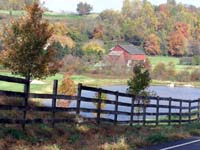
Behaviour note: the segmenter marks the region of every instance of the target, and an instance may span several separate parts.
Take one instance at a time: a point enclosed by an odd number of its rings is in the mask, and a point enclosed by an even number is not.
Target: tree
[[[175,56],[182,56],[186,54],[187,52],[187,48],[188,40],[190,36],[190,29],[188,24],[181,22],[177,22],[174,27],[174,31],[171,32],[169,36],[169,42],[168,40],[169,44],[168,42],[169,49],[168,51],[170,55]]]
[[[101,58],[103,53],[105,53],[105,49],[102,48],[100,44],[101,43],[99,43],[95,41],[91,41],[91,42],[85,44],[82,49],[83,49],[84,54],[87,55],[94,55],[98,57],[100,59]]]
[[[176,5],[176,1],[174,0],[167,0],[167,4],[172,5]]]
[[[160,62],[154,67],[152,74],[153,78],[156,79],[157,79],[161,80],[166,79],[166,67],[164,63]]]
[[[127,88],[128,93],[129,93],[133,94],[137,96],[140,95],[145,96],[143,95],[145,91],[144,92],[145,88],[147,88],[150,84],[151,80],[150,75],[148,70],[144,69],[144,66],[140,64],[138,64],[133,67],[133,73],[132,77],[128,80],[127,85],[128,83],[128,90]]]
[[[170,55],[175,56],[184,56],[182,55],[186,54],[186,41],[187,43],[186,39],[183,34],[179,31],[175,31],[171,33],[168,40],[168,47],[169,47],[168,51]]]
[[[194,55],[192,56],[199,55],[200,55],[200,45],[199,40],[190,40],[189,43],[188,47],[189,53],[189,55]]]
[[[14,10],[21,10],[26,6],[33,4],[35,2],[39,3],[41,1],[39,0],[0,0],[0,9],[9,10],[9,9]]]
[[[147,104],[149,103],[149,99],[150,98],[146,97],[150,95],[150,92],[144,90],[150,85],[151,80],[149,72],[146,68],[145,70],[144,67],[142,64],[136,64],[133,68],[133,74],[131,78],[129,79],[127,83],[128,87],[127,92],[134,95],[135,96],[135,100],[138,104],[142,103],[143,104]],[[137,114],[138,113],[139,113],[141,108],[140,107],[136,107]],[[142,98],[138,98],[138,96],[143,96]],[[139,115],[138,118],[139,120]]]
[[[75,84],[73,80],[72,81],[70,73],[66,73],[64,76],[64,79],[63,79],[59,88],[59,92],[62,94],[71,95],[71,96],[75,95],[76,91]]]
[[[51,47],[51,45],[48,46],[47,43],[48,40],[51,36],[53,32],[52,28],[49,28],[49,24],[47,21],[43,22],[42,17],[43,12],[38,3],[34,3],[34,4],[26,8],[27,14],[26,16],[12,22],[11,26],[6,26],[4,32],[3,36],[4,52],[3,50],[4,57],[2,61],[4,66],[10,69],[13,74],[18,74],[25,77],[29,80],[32,78],[37,78],[41,79],[50,75],[54,75],[57,72],[60,65],[59,61],[55,59],[56,50]]]
[[[104,41],[107,42],[105,41],[116,40],[121,40],[123,36],[122,32],[121,31],[121,25],[123,21],[121,13],[117,11],[111,10],[103,10],[105,11],[101,12],[98,18],[102,25],[103,25],[104,33]]]
[[[77,4],[77,11],[79,14],[80,15],[88,15],[91,11],[93,9],[91,5],[86,3],[81,2]]]
[[[75,47],[75,43],[72,39],[72,38],[68,36],[69,28],[66,26],[67,25],[61,22],[57,23],[55,23],[50,25],[54,30],[52,35],[50,39],[47,41],[51,43],[58,42],[64,47],[66,46],[71,49],[74,47]]]
[[[1,40],[0,41],[0,53],[3,49],[3,48]]]
[[[76,92],[75,84],[73,80],[71,79],[71,75],[70,73],[66,73],[64,76],[64,79],[62,81],[60,86],[59,87],[59,93],[67,95],[74,96]],[[70,100],[66,100],[68,101],[60,99],[56,101],[57,103],[55,104],[59,107],[68,107],[71,102]]]
[[[127,37],[127,35],[125,35],[125,40],[128,41],[128,42],[134,44],[132,45],[141,46],[143,43],[143,38],[139,37],[140,36],[135,35],[132,37]]]
[[[93,38],[98,39],[102,39],[104,34],[104,27],[102,25],[98,25],[100,26],[94,28],[93,33]]]
[[[146,54],[153,55],[157,55],[161,53],[160,48],[160,41],[159,37],[158,37],[154,34],[150,34],[149,37],[148,36],[145,42],[144,47]]]
[[[122,10],[122,14],[125,18],[130,17],[131,17],[133,12],[133,8],[131,3],[130,0],[124,0],[123,3]]]

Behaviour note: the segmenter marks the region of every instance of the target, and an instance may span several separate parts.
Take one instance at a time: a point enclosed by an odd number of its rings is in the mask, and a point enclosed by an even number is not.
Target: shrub
[[[59,93],[67,95],[71,95],[71,96],[75,95],[76,91],[75,85],[73,80],[71,78],[70,74],[68,74],[66,73],[64,78],[63,81],[62,81],[58,91],[59,91]],[[56,105],[59,107],[68,107],[71,101],[69,100],[64,100],[60,99],[59,101],[58,99]]]
[[[195,56],[193,57],[186,57],[180,58],[179,63],[181,65],[200,65],[200,56]]]
[[[157,64],[154,68],[152,72],[152,77],[155,79],[161,79],[159,80],[165,79],[166,67],[164,63],[161,62]]]
[[[74,72],[79,73],[84,72],[82,71],[86,68],[85,67],[81,61],[79,57],[77,57],[70,55],[65,55],[63,59],[62,58],[63,66],[61,70],[62,71],[67,72],[71,71],[69,72]]]
[[[192,59],[192,65],[200,65],[200,56],[194,56]]]
[[[74,95],[76,92],[74,81],[72,80],[70,74],[66,73],[63,80],[62,80],[61,84],[59,88],[59,93],[70,95]]]
[[[169,62],[167,65],[166,70],[166,74],[165,72],[166,76],[166,79],[171,80],[173,80],[174,79],[176,74],[175,65],[173,62]]]
[[[151,144],[155,144],[168,141],[168,140],[167,136],[163,133],[159,133],[161,132],[157,133],[154,133],[146,137],[148,138],[144,139],[147,140],[145,141]]]
[[[27,138],[27,137],[23,131],[21,130],[14,129],[10,128],[8,128],[4,131],[6,135],[10,135],[14,138],[20,140],[18,139],[23,139]]]
[[[193,70],[191,73],[191,81],[200,81],[200,69],[196,69],[198,70]]]
[[[70,144],[71,143],[74,143],[80,140],[81,139],[81,135],[77,133],[74,133],[74,134],[70,136],[68,140]]]
[[[189,71],[180,71],[176,76],[176,80],[182,82],[187,82],[191,81],[190,76],[190,75]]]
[[[198,129],[194,129],[189,132],[192,136],[199,136],[200,134],[200,130]]]
[[[192,65],[192,57],[183,57],[179,59],[179,64],[182,65]]]

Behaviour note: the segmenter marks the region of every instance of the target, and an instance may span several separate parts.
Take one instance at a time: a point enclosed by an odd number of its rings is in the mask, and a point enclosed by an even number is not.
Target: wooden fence
[[[50,123],[54,126],[55,123],[66,122],[70,122],[75,121],[75,119],[69,118],[56,118],[55,115],[58,112],[70,112],[75,113],[82,116],[85,120],[96,120],[97,123],[104,122],[109,122],[115,124],[128,124],[132,125],[136,124],[147,125],[174,124],[191,123],[189,122],[200,120],[200,99],[196,100],[185,100],[169,98],[161,97],[137,97],[133,95],[116,91],[112,91],[99,88],[84,86],[81,84],[78,85],[78,89],[77,96],[58,95],[57,91],[58,87],[58,82],[59,81],[55,80],[53,86],[52,94],[38,94],[29,92],[30,87],[30,83],[25,79],[2,76],[0,74],[0,81],[19,83],[24,85],[24,92],[14,92],[10,91],[0,90],[0,96],[20,97],[24,99],[23,106],[0,105],[0,110],[15,110],[24,112],[22,118],[17,118],[13,119],[7,118],[0,118],[0,123],[9,124],[22,124],[23,129],[25,126],[25,124],[40,123]],[[33,107],[29,106],[28,99],[31,98],[50,99],[52,106],[41,106]],[[51,118],[47,118],[27,119],[27,113],[30,111],[43,111],[52,113]],[[71,105],[65,108],[57,107],[55,102],[60,99],[68,101],[74,100],[72,107]],[[106,94],[108,99],[102,99],[102,94]],[[144,99],[148,100],[149,102],[145,104]]]

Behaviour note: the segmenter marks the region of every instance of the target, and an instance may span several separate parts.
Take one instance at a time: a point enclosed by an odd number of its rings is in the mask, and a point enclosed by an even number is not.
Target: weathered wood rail
[[[55,123],[66,122],[76,122],[76,118],[56,118],[55,114],[58,112],[72,112],[78,115],[82,115],[84,113],[92,114],[93,117],[87,118],[83,116],[86,120],[95,120],[98,124],[102,122],[109,122],[115,124],[128,124],[132,125],[136,124],[147,125],[174,124],[191,123],[189,122],[200,120],[200,99],[196,100],[185,100],[162,97],[137,97],[133,95],[116,91],[112,91],[99,88],[84,86],[81,84],[78,85],[78,89],[77,96],[60,95],[57,91],[58,87],[58,82],[59,81],[55,80],[53,86],[52,94],[43,94],[29,93],[30,85],[29,81],[25,79],[3,76],[0,75],[0,81],[11,82],[22,84],[24,84],[24,92],[16,92],[10,91],[0,90],[0,96],[14,97],[18,97],[24,99],[24,102],[22,106],[0,105],[0,110],[14,110],[23,112],[22,118],[0,118],[0,123],[9,124],[22,124],[23,129],[26,124],[39,123],[51,123],[54,127]],[[28,99],[33,98],[47,99],[51,100],[51,107],[45,106],[39,106],[35,107],[29,106]],[[48,112],[52,113],[51,118],[44,118],[28,119],[26,114],[30,111]],[[72,100],[76,102],[75,106],[71,107],[71,106],[65,108],[56,106],[56,101],[60,99],[70,101]],[[85,91],[96,93],[97,97],[90,97],[82,94]],[[95,103],[94,107],[88,108],[81,104],[85,102],[94,104]],[[101,98],[102,94],[108,94],[108,100],[102,100]],[[141,100],[145,98],[149,100],[148,104],[143,103]],[[104,103],[106,107],[104,108],[101,107],[102,103]],[[127,119],[122,119],[122,115]],[[130,100],[124,101],[125,98]],[[125,109],[121,109],[122,106]],[[107,107],[109,104],[110,108]]]

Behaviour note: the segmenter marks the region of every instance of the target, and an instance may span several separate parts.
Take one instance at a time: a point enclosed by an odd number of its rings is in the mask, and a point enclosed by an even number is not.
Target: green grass
[[[113,78],[103,77],[97,77],[86,75],[72,75],[72,80],[76,83],[74,84],[78,85],[78,83],[82,83],[83,85],[99,87],[111,85],[126,85],[128,78],[120,79],[116,78],[118,77]],[[47,79],[41,80],[44,84],[31,84],[30,90],[34,93],[52,93],[53,84],[53,80],[58,80],[58,86],[60,85],[64,75],[59,73],[54,76],[49,77],[45,78]],[[23,92],[23,85],[15,83],[12,83],[0,81],[0,90],[19,91]],[[170,81],[163,81],[153,80],[152,85],[167,85],[171,83]],[[13,76],[10,72],[0,71],[0,75]],[[178,86],[182,86],[188,83],[178,82],[173,82]],[[192,84],[196,87],[198,87],[200,86],[200,82],[195,82]],[[20,76],[15,76],[18,77]]]
[[[115,85],[122,85],[126,84],[127,79],[114,79],[106,78],[92,77],[84,75],[72,75],[72,79],[75,83],[77,85],[78,83],[82,83],[83,85],[94,86],[98,86]],[[30,90],[32,91],[30,92],[45,93],[52,93],[53,84],[53,80],[58,80],[58,84],[60,84],[63,78],[63,74],[59,74],[59,73],[54,76],[48,77],[46,79],[42,80],[43,84],[31,84]],[[0,81],[0,88],[1,90],[18,91],[23,91],[23,85],[15,83],[12,83]],[[12,73],[0,71],[0,75],[13,76],[15,75],[10,74]],[[20,76],[15,76],[17,77],[19,77]]]
[[[95,18],[99,15],[97,14],[91,14],[84,16],[80,16],[76,14],[62,13],[46,12],[44,14],[44,18],[49,19],[55,20],[56,18],[56,20],[60,19],[58,20],[67,19],[80,19]],[[15,10],[9,11],[11,10],[0,10],[0,15],[10,15],[11,11],[12,12],[12,16],[17,17],[25,15],[26,13],[25,11]]]
[[[174,57],[160,56],[150,56],[148,57],[150,61],[153,66],[159,63],[160,62],[167,64],[170,62],[174,62],[175,65],[178,65],[179,63],[179,58]]]
[[[187,70],[192,71],[190,70],[195,69],[199,68],[199,66],[195,66],[183,65],[179,65],[179,58],[175,57],[163,56],[148,56],[149,59],[151,63],[152,67],[154,67],[159,63],[161,62],[165,64],[166,66],[169,62],[173,62],[175,65],[176,72],[177,71]]]

